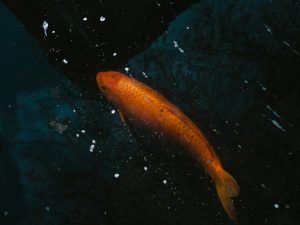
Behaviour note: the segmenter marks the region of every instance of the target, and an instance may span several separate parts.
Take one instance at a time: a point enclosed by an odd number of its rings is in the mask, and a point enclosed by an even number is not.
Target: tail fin
[[[239,186],[238,184],[232,176],[224,170],[223,169],[220,173],[219,179],[216,182],[216,187],[218,195],[223,206],[223,207],[228,215],[232,220],[236,220],[235,208],[233,202],[231,198],[239,195]]]

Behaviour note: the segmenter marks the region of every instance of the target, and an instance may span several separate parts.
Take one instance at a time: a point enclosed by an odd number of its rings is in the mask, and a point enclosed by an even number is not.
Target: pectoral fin
[[[127,127],[128,125],[125,118],[124,114],[119,110],[118,109],[120,117],[120,118],[125,125],[126,123]]]

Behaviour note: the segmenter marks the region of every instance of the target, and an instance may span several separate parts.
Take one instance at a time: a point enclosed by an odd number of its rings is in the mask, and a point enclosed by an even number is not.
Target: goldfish
[[[214,182],[218,196],[225,211],[232,220],[236,219],[235,207],[232,198],[238,196],[239,192],[239,185],[231,175],[223,169],[221,162],[212,146],[202,132],[188,116],[187,116],[176,106],[159,93],[145,84],[127,75],[114,71],[109,71],[105,72],[98,72],[96,76],[97,85],[108,101],[117,107],[122,121],[126,123],[129,121],[134,124],[150,131],[160,132],[180,146],[190,155],[198,161]]]

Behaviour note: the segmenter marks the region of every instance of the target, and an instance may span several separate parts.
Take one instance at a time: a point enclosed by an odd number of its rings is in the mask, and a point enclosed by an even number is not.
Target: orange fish
[[[122,121],[125,122],[127,118],[134,124],[141,126],[149,130],[161,132],[170,139],[179,144],[198,161],[211,177],[215,184],[218,195],[223,206],[228,215],[232,219],[236,218],[234,205],[231,198],[239,195],[239,186],[233,177],[223,169],[221,162],[205,136],[195,124],[177,107],[160,94],[148,86],[124,74],[113,71],[108,72],[99,72],[96,77],[98,86],[107,99],[115,105],[119,110]]]

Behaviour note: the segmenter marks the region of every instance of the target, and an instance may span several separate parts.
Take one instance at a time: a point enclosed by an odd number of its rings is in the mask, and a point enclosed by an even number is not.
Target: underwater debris
[[[280,118],[280,115],[269,105],[265,106],[267,107],[267,109],[271,111],[276,117]]]
[[[267,31],[271,36],[272,34],[272,30],[269,25],[265,24],[265,27]]]
[[[48,21],[43,21],[43,25],[42,25],[44,32],[44,36],[47,37],[47,30],[49,26],[47,22]]]
[[[173,41],[174,47],[177,48],[179,48],[177,49],[181,52],[179,53],[184,53],[184,50],[181,48],[179,46],[177,41]]]
[[[282,41],[283,44],[285,45],[293,52],[298,56],[300,56],[299,52],[292,47],[291,44],[286,41]]]
[[[49,122],[49,126],[53,128],[54,130],[60,134],[64,134],[63,133],[67,128],[69,126],[59,123],[61,122],[58,122],[54,120],[50,120]]]
[[[144,72],[142,72],[143,76],[146,78],[148,78],[147,74]]]
[[[272,119],[273,120],[269,119],[272,123],[272,124],[278,128],[282,131],[285,132],[286,131],[277,121]]]
[[[93,152],[94,151],[95,145],[93,144],[90,145],[90,150],[88,151]]]

